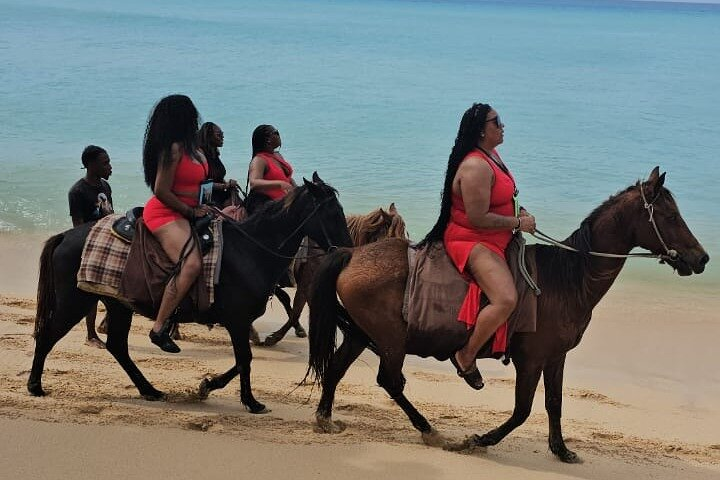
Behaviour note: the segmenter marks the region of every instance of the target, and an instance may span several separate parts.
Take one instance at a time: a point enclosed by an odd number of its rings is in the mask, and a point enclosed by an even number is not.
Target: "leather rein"
[[[664,240],[654,219],[654,203],[659,197],[660,191],[651,202],[648,202],[641,184],[640,183],[639,188],[645,209],[648,213],[649,217],[649,221],[652,225],[658,239],[665,250],[665,254],[641,253],[635,253],[621,254],[597,252],[591,251],[587,252],[589,255],[608,258],[654,258],[661,261],[674,260],[678,259],[678,254],[676,250],[669,248]],[[551,237],[536,229],[535,233],[531,234],[537,239],[548,243],[563,249],[579,253],[582,251],[562,243]]]

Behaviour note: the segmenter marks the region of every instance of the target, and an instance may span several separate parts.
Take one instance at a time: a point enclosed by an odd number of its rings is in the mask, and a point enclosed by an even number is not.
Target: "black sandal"
[[[464,379],[467,384],[472,388],[476,390],[480,390],[484,387],[484,383],[483,378],[480,372],[475,364],[467,370],[462,370],[462,369],[457,361],[454,352],[450,358],[451,363],[455,366],[458,376]]]
[[[179,353],[181,350],[177,344],[173,341],[168,332],[169,329],[168,326],[170,322],[166,322],[158,333],[151,329],[149,336],[152,343],[156,345],[162,350],[169,353]]]

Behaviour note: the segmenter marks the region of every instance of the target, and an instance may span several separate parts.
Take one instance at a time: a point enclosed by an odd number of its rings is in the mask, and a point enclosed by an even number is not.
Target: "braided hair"
[[[197,139],[199,119],[198,111],[189,97],[175,94],[165,97],[156,104],[149,117],[144,138],[143,155],[143,165],[146,184],[154,191],[155,182],[158,168],[171,160],[171,148],[174,143],[179,143],[187,154],[194,157],[197,146]]]
[[[491,108],[490,104],[474,103],[470,108],[466,110],[461,120],[455,142],[449,157],[443,190],[441,198],[441,207],[438,219],[433,227],[419,244],[421,246],[438,241],[442,241],[446,227],[449,221],[452,202],[452,188],[454,179],[460,164],[470,151],[476,147],[480,133],[484,130],[486,120]]]
[[[262,152],[267,149],[268,140],[272,134],[275,130],[272,125],[267,125],[263,124],[255,128],[252,135],[252,158],[254,158],[257,154]]]
[[[225,167],[220,158],[220,153],[217,145],[215,145],[214,137],[216,130],[220,127],[212,122],[206,122],[200,128],[198,136],[198,145],[203,151],[208,162],[208,177],[218,182],[223,182],[227,172]]]

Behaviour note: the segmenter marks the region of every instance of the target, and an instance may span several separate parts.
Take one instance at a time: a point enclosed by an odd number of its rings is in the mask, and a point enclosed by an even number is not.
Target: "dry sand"
[[[231,347],[224,329],[187,325],[181,355],[166,355],[148,342],[149,321],[136,317],[130,334],[131,355],[154,386],[170,394],[167,402],[144,402],[110,354],[84,345],[84,326],[79,325],[55,347],[46,364],[44,385],[50,396],[34,399],[24,389],[32,359],[33,294],[40,242],[39,238],[0,236],[0,426],[4,441],[0,443],[0,479],[138,478],[142,476],[184,478],[330,478],[365,479],[376,475],[391,478],[434,479],[467,477],[524,479],[565,478],[592,479],[619,478],[720,478],[720,381],[715,344],[720,337],[719,304],[712,291],[648,286],[620,281],[598,307],[582,344],[567,357],[563,425],[567,443],[585,462],[579,465],[565,465],[554,459],[546,447],[547,424],[540,387],[530,419],[496,447],[457,454],[426,446],[400,410],[375,383],[378,360],[367,352],[355,363],[337,391],[335,417],[348,427],[335,436],[314,432],[312,419],[320,393],[309,386],[297,386],[306,369],[307,341],[290,336],[274,348],[254,347],[253,384],[256,397],[273,411],[264,415],[249,415],[239,402],[237,380],[201,402],[195,392],[203,375],[225,371],[232,363]],[[489,382],[482,392],[473,391],[454,375],[450,364],[408,357],[406,394],[443,435],[456,440],[491,429],[506,419],[513,406],[513,370],[493,360],[480,362]],[[284,321],[280,305],[274,301],[256,326],[263,337]],[[667,268],[658,266],[658,275],[672,276]]]

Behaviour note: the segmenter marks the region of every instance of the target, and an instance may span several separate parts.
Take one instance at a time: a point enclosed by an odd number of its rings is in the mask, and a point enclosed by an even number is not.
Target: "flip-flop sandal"
[[[450,358],[451,363],[455,366],[458,376],[464,379],[467,384],[472,388],[476,390],[480,390],[484,387],[484,383],[483,378],[481,374],[476,365],[474,365],[468,370],[463,371],[456,359],[454,353]]]

